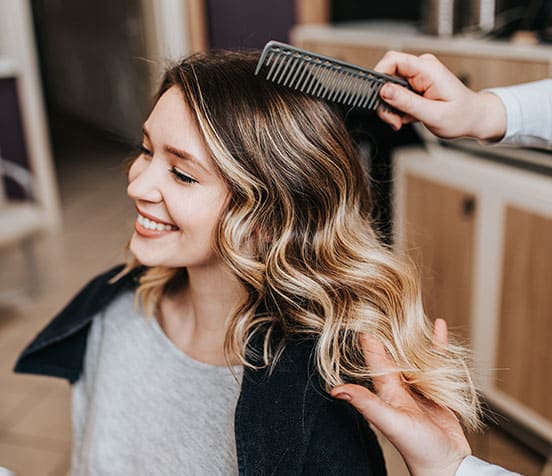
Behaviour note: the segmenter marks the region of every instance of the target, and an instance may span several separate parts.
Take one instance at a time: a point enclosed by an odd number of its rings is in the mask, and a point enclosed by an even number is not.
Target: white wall
[[[186,0],[147,0],[152,3],[156,30],[156,40],[158,47],[158,51],[159,59],[175,61],[189,54],[190,54],[189,36],[186,27],[188,22],[187,15]]]

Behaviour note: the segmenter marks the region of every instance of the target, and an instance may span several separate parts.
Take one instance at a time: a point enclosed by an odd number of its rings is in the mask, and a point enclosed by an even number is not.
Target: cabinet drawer
[[[552,274],[552,218],[541,215],[508,205],[506,209],[501,299],[499,322],[497,367],[504,370],[497,372],[497,387],[506,393],[552,422],[552,409],[550,405],[550,394],[552,390],[552,354],[550,350],[550,337],[552,333],[552,295],[550,291],[550,282]]]
[[[421,274],[422,293],[424,308],[429,318],[445,318],[450,329],[465,341],[469,341],[471,337],[471,309],[472,299],[471,278],[473,274],[473,264],[475,229],[477,214],[476,198],[472,193],[412,174],[405,174],[405,207],[406,227],[404,234],[408,252]]]
[[[510,437],[492,424],[484,433],[476,433],[468,434],[468,439],[474,455],[480,458],[490,462],[504,467],[511,471],[515,471],[526,476],[541,476],[545,462],[543,457],[537,454]]]
[[[497,58],[493,57],[476,57],[463,54],[447,53],[433,53],[442,62],[469,87],[476,90],[492,87],[497,87],[543,79],[549,77],[549,67],[547,63],[527,60]],[[415,49],[404,49],[408,53],[419,55],[428,52]]]
[[[344,44],[326,43],[317,41],[307,40],[297,44],[298,47],[321,54],[364,67],[373,68],[386,52],[385,48]]]
[[[552,448],[552,412],[550,402],[552,387],[550,340],[552,333],[552,296],[550,284],[552,280],[552,181],[549,177],[484,161],[476,156],[443,148],[439,153],[413,147],[397,150],[393,156],[395,174],[395,244],[400,253],[415,251],[415,260],[422,273],[423,292],[430,316],[443,317],[460,330],[468,324],[479,383],[492,407],[497,412],[507,417],[509,432],[538,454],[548,457]]]

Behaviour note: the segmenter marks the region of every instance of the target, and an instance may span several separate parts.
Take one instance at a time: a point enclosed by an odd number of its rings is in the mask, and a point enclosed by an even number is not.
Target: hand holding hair
[[[337,386],[330,392],[333,397],[349,401],[363,416],[367,420],[377,427],[399,451],[413,476],[453,476],[463,459],[472,453],[458,419],[450,410],[439,406],[428,400],[411,392],[396,373],[390,373],[372,379],[376,393],[360,385],[348,384]],[[396,367],[379,340],[372,336],[362,335],[362,341],[366,362],[373,372],[381,372]],[[438,318],[434,324],[433,334],[435,346],[445,346],[448,340],[446,322]]]
[[[425,54],[418,56],[389,50],[373,69],[379,72],[404,77],[417,94],[398,85],[390,83],[385,84],[380,91],[381,98],[389,105],[406,114],[402,116],[382,108],[378,110],[378,116],[395,130],[399,130],[403,125],[415,121],[420,121],[434,134],[443,138],[455,138],[465,136],[485,140],[497,141],[502,138],[506,130],[506,110],[500,98],[491,92],[475,92],[467,87],[433,55]]]

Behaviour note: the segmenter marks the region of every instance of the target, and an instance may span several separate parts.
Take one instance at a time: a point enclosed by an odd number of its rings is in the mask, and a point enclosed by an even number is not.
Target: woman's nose
[[[131,166],[129,173],[129,184],[127,188],[127,195],[134,200],[145,201],[155,203],[162,201],[162,194],[159,187],[160,177],[156,177],[157,171],[155,166],[152,161],[142,164],[140,162],[140,158]]]

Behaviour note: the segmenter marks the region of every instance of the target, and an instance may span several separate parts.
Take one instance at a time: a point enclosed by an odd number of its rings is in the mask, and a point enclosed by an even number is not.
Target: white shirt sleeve
[[[501,99],[506,109],[507,117],[507,126],[505,135],[501,141],[494,143],[498,145],[513,145],[552,149],[552,78],[508,87],[485,89],[495,94]]]
[[[517,473],[511,472],[499,466],[488,463],[473,456],[466,456],[456,471],[455,476],[522,476]]]

